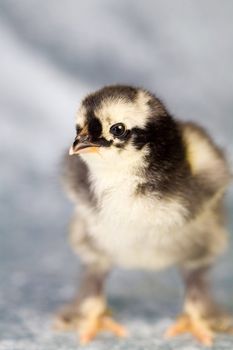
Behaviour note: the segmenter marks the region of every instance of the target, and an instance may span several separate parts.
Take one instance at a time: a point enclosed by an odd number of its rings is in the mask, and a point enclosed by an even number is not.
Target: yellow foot
[[[79,336],[79,340],[82,345],[89,343],[92,340],[101,332],[110,332],[119,337],[125,337],[128,333],[126,329],[121,325],[111,318],[109,311],[102,311],[101,313],[91,312],[85,313],[85,317],[75,310],[75,308],[69,307],[61,312],[56,318],[53,327],[55,330],[62,331],[71,331],[78,332]]]
[[[79,328],[79,335],[80,343],[83,345],[88,343],[96,337],[99,332],[107,331],[110,332],[119,337],[124,337],[128,334],[126,329],[121,325],[115,321],[108,315],[101,315],[101,316],[94,318],[84,319]]]
[[[186,314],[182,314],[176,321],[173,325],[169,327],[165,334],[165,337],[171,337],[179,335],[185,333],[190,333],[201,343],[206,346],[212,346],[215,335],[215,332],[222,332],[230,334],[233,332],[232,321],[230,317],[226,315],[222,315],[213,319],[194,318]]]

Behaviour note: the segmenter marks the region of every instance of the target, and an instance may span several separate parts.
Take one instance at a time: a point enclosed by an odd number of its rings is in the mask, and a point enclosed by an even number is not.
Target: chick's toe
[[[185,333],[189,333],[202,344],[206,346],[212,346],[216,333],[220,333],[233,334],[233,320],[229,315],[225,314],[217,315],[214,317],[207,318],[201,317],[194,317],[190,315],[184,313],[178,317],[174,324],[169,327],[165,333],[165,337],[173,337]]]
[[[116,336],[121,337],[125,337],[128,333],[125,327],[118,323],[108,315],[107,314],[103,314],[103,315],[91,317],[91,316],[83,321],[80,326],[79,335],[80,343],[82,344],[86,344],[88,343],[95,338],[98,334],[98,333],[107,331],[108,332],[112,333]]]
[[[54,323],[54,329],[61,331],[69,331],[71,330],[77,332],[79,336],[79,340],[81,344],[87,344],[96,337],[98,333],[105,332],[109,332],[119,337],[125,337],[128,333],[125,327],[120,324],[113,319],[109,310],[107,306],[102,298],[92,297],[84,300],[80,305],[72,304],[66,306],[57,316]]]

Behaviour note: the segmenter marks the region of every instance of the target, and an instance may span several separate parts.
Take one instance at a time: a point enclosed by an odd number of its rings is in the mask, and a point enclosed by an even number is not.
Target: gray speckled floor
[[[1,52],[0,75],[0,157],[1,161],[0,180],[0,212],[1,224],[0,247],[0,350],[30,350],[79,349],[75,334],[56,333],[51,328],[54,312],[73,296],[79,279],[79,263],[68,247],[66,236],[68,221],[73,209],[63,194],[58,179],[60,156],[73,138],[73,117],[76,106],[86,92],[102,84],[115,82],[132,83],[151,88],[165,100],[174,114],[201,122],[214,134],[219,143],[226,147],[231,160],[233,120],[233,78],[232,74],[233,50],[232,43],[233,1],[194,0],[152,1],[135,2],[130,0],[100,0],[80,2],[70,0],[66,2],[26,0],[1,0],[0,5],[0,48]],[[131,336],[124,340],[118,340],[108,335],[101,336],[85,349],[115,350],[119,349],[142,350],[172,349],[197,350],[202,348],[188,335],[168,341],[163,338],[164,331],[181,308],[183,289],[177,272],[172,270],[157,273],[149,272],[116,270],[109,279],[108,290],[110,304],[117,318],[127,326]],[[232,247],[213,272],[214,288],[216,296],[229,310],[233,311],[233,296]],[[233,337],[221,335],[217,338],[213,349],[233,349]],[[232,227],[233,193],[228,196],[228,205]]]

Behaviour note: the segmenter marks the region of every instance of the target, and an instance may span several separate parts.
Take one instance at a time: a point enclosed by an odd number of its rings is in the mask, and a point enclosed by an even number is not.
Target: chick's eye
[[[123,135],[124,135],[126,129],[124,124],[122,123],[119,123],[112,125],[110,129],[110,133],[115,136],[118,137],[122,136]]]

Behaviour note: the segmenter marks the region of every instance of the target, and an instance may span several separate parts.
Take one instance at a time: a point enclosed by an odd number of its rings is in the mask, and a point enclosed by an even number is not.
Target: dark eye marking
[[[88,118],[88,131],[93,140],[94,140],[98,139],[101,135],[102,131],[102,127],[101,123],[98,118],[93,115],[92,116]]]
[[[117,123],[113,125],[110,128],[110,133],[115,137],[119,138],[123,137],[126,131],[126,128],[124,124],[122,123]]]
[[[75,128],[76,128],[76,134],[78,135],[81,131],[82,129],[80,125],[78,123]]]
[[[102,146],[105,147],[110,147],[113,141],[111,140],[109,141],[107,140],[103,137],[102,137],[98,139],[97,143]]]

